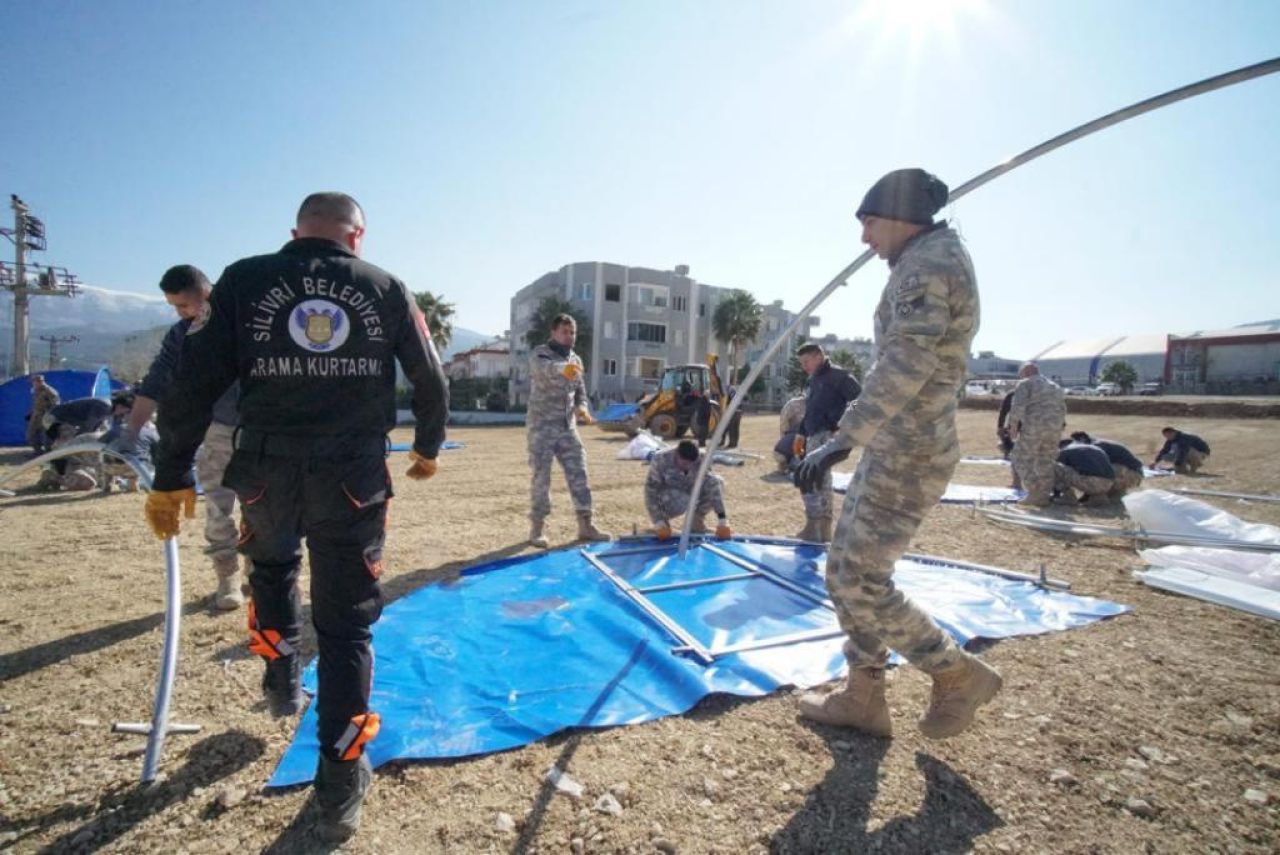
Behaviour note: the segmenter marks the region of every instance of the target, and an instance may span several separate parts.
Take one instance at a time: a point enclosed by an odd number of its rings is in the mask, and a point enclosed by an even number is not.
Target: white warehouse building
[[[1139,383],[1164,381],[1169,338],[1167,334],[1140,335],[1057,343],[1031,358],[1039,366],[1041,373],[1063,386],[1096,385],[1108,365],[1114,362],[1127,362],[1135,368],[1139,376]]]

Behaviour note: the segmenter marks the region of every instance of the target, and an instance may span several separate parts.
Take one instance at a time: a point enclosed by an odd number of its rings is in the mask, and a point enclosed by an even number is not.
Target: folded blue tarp
[[[708,665],[671,651],[678,643],[572,548],[476,566],[454,581],[428,586],[390,605],[374,630],[375,676],[371,705],[382,717],[382,731],[367,749],[374,766],[393,760],[462,757],[522,746],[569,727],[601,727],[642,722],[684,712],[715,691],[759,697],[786,685],[811,686],[836,678],[844,671],[841,636],[726,655]],[[1125,612],[1127,606],[1048,590],[937,559],[919,557],[899,562],[895,581],[960,642],[1062,630]],[[831,610],[762,578],[654,592],[651,600],[710,649],[837,626]],[[609,567],[638,587],[742,573],[744,569],[704,548],[692,547],[680,563],[673,547],[640,555],[604,557]],[[741,539],[716,545],[824,597],[825,548],[780,539]],[[311,781],[317,760],[315,704],[310,705],[269,786],[284,786]],[[599,543],[588,548],[597,555],[624,547]],[[314,687],[314,663],[305,678]]]
[[[410,451],[412,447],[412,443],[406,442],[397,442],[390,445],[389,450],[392,452],[406,452]],[[441,446],[441,450],[452,450],[465,448],[465,444],[457,441],[445,440]]]
[[[639,413],[639,405],[634,403],[616,403],[608,406],[595,414],[596,420],[600,422],[617,422],[626,421]]]

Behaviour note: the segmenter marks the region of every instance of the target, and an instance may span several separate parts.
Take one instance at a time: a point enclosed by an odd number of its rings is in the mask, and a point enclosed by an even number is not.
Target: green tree
[[[1104,382],[1110,382],[1118,385],[1124,394],[1129,394],[1140,378],[1137,371],[1130,363],[1123,361],[1116,361],[1107,365],[1103,371],[1100,379]]]
[[[440,297],[430,291],[424,291],[415,294],[415,301],[418,307],[423,314],[429,331],[438,349],[442,351],[448,348],[452,338],[452,322],[448,319],[456,313],[454,304],[446,302]]]
[[[858,355],[849,350],[841,348],[828,355],[831,363],[850,372],[859,382],[863,379],[865,372],[865,367]]]
[[[759,334],[763,319],[763,312],[761,306],[751,294],[736,288],[716,307],[712,320],[713,331],[718,339],[730,344],[730,383],[735,386],[738,376],[737,367],[737,359],[742,346],[754,341]]]
[[[799,358],[793,354],[789,359],[787,369],[787,390],[794,395],[803,393],[807,385],[808,376],[801,365]]]
[[[592,332],[590,324],[584,312],[574,306],[568,301],[555,296],[548,296],[541,301],[530,319],[530,328],[524,333],[524,341],[531,349],[547,342],[550,336],[551,324],[556,315],[567,314],[573,317],[576,323],[577,333],[574,349],[583,361],[585,367],[589,367],[590,355],[592,347]]]
[[[767,383],[766,381],[767,367],[746,392],[746,397],[750,398],[762,396],[767,393]],[[741,374],[743,378],[749,375],[752,367],[750,362],[746,362],[741,368]]]

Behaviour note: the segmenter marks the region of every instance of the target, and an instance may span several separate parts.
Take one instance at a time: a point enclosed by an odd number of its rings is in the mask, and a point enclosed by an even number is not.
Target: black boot
[[[262,689],[271,715],[275,717],[289,717],[297,714],[303,706],[303,697],[300,684],[300,664],[298,655],[289,655],[267,662],[262,681]]]
[[[330,843],[341,843],[352,837],[358,831],[362,804],[372,780],[372,765],[363,752],[358,759],[349,761],[330,760],[321,754],[314,783],[316,803],[319,809],[319,818],[315,828],[316,834],[324,841]]]

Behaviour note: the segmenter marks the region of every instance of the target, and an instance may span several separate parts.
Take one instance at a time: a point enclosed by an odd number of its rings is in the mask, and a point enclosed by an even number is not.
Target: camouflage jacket
[[[1018,428],[1020,434],[1029,434],[1033,436],[1043,436],[1047,443],[1049,436],[1055,444],[1065,423],[1066,411],[1064,394],[1060,387],[1042,375],[1037,374],[1021,379],[1014,390],[1007,424]]]
[[[531,388],[527,416],[527,424],[530,429],[552,429],[565,430],[576,429],[575,410],[585,406],[588,399],[585,383],[585,372],[581,358],[572,350],[567,358],[560,355],[546,343],[534,348],[530,360],[530,382]],[[568,364],[576,364],[579,372],[577,380],[571,380],[563,373]]]
[[[860,396],[849,405],[840,421],[840,429],[858,445],[869,446],[879,437],[879,445],[950,446],[955,443],[954,413],[958,391],[966,377],[970,343],[978,330],[980,317],[979,297],[972,261],[956,233],[942,222],[911,239],[893,264],[873,320],[878,358],[865,378]]]
[[[666,493],[679,493],[686,497],[691,496],[697,473],[696,466],[685,472],[680,469],[677,462],[677,449],[670,448],[653,455],[645,485],[645,496],[646,508],[652,521],[659,523],[667,521],[668,513],[664,506]],[[703,492],[719,518],[726,518],[720,477],[709,471],[703,483]]]

